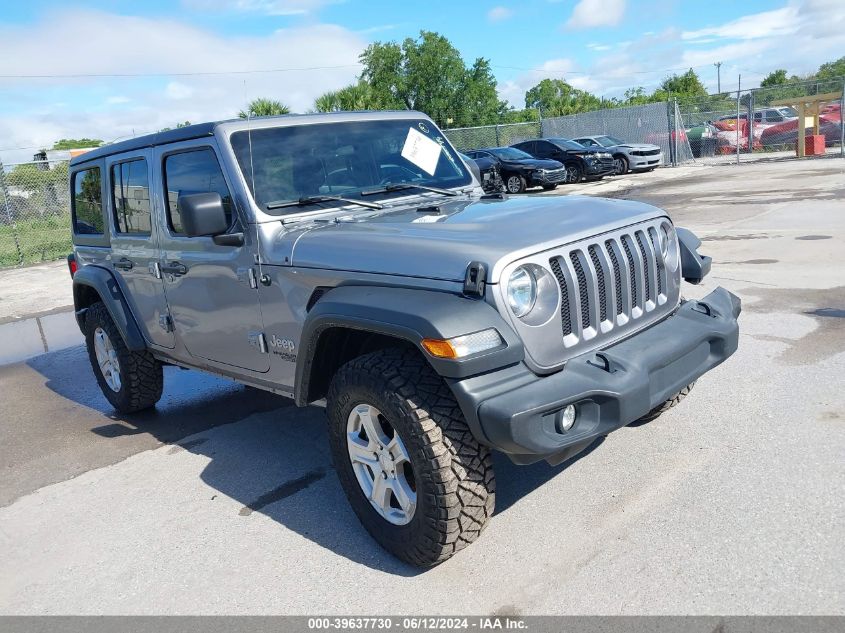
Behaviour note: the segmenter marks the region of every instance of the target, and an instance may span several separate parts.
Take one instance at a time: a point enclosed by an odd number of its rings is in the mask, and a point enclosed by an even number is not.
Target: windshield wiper
[[[397,191],[413,188],[416,188],[448,196],[457,196],[459,193],[451,190],[420,184],[403,182],[405,183],[387,183],[378,188],[362,191],[360,195],[364,196]]]
[[[338,201],[361,206],[372,209],[383,209],[383,205],[375,203],[338,196],[322,195],[317,196],[312,196],[302,197],[298,199],[283,201],[278,201],[270,202],[265,205],[268,210],[297,206],[304,206],[324,202]]]

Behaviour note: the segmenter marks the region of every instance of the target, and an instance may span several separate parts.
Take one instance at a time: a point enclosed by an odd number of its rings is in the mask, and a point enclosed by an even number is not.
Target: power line
[[[174,77],[236,75],[309,71],[338,69],[356,67],[361,67],[360,63],[343,65],[290,68],[261,69],[234,71],[208,71],[186,72],[163,72],[141,73],[80,73],[58,74],[34,74],[0,75],[0,79],[37,79],[84,78],[136,78],[170,76]]]
[[[566,75],[570,74],[585,75],[595,74],[590,71],[582,71],[556,70],[544,68],[531,68],[492,64],[491,67],[523,71],[540,72],[552,74],[562,74]],[[631,71],[627,74],[646,74],[664,72],[668,72],[701,68],[708,66],[709,64],[694,66],[685,66],[670,68],[648,70],[636,71]]]

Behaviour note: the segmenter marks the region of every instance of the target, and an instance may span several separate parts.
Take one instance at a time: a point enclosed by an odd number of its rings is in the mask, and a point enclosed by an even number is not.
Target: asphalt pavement
[[[685,285],[684,294],[697,298],[720,284],[743,297],[740,350],[699,382],[685,402],[651,423],[620,429],[571,462],[552,468],[543,463],[520,468],[497,454],[497,511],[480,540],[440,567],[423,571],[401,564],[374,544],[350,511],[330,464],[323,411],[297,408],[282,398],[190,371],[167,368],[164,399],[154,412],[118,416],[99,393],[83,349],[77,346],[0,368],[0,614],[437,614],[845,614],[845,304],[845,160],[835,159],[669,170],[535,195],[581,193],[635,198],[666,208],[678,224],[695,230],[703,239],[702,252],[714,256],[713,273],[700,288]]]

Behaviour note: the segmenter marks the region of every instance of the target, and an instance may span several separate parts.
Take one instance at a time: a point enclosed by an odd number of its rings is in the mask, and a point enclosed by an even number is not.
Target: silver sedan
[[[612,136],[600,135],[574,138],[574,141],[588,147],[603,148],[614,156],[614,174],[619,175],[624,174],[630,171],[646,171],[651,170],[661,165],[663,157],[661,148],[657,145],[637,143],[628,143]]]

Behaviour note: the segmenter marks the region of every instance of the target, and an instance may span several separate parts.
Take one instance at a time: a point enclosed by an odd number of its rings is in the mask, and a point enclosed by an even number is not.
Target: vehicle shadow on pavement
[[[544,461],[526,466],[514,464],[506,455],[499,453],[494,453],[493,459],[496,476],[496,508],[494,517],[504,512],[522,498],[564,472],[568,468],[597,449],[604,441],[605,437],[599,437],[588,446],[585,450],[556,466],[550,466]]]
[[[208,458],[199,479],[214,490],[207,496],[213,501],[220,494],[237,502],[221,506],[246,524],[263,515],[320,546],[354,562],[393,575],[409,577],[426,572],[399,561],[376,544],[361,525],[348,504],[331,463],[324,412],[317,408],[296,408],[290,400],[195,371],[165,367],[165,394],[154,410],[124,416],[115,412],[103,397],[90,370],[85,348],[75,348],[31,359],[27,364],[46,378],[46,386],[67,401],[78,403],[87,409],[76,416],[82,433],[92,433],[104,442],[139,443],[130,454],[159,446],[153,439],[173,446],[166,450],[170,456],[185,451]],[[554,468],[543,462],[529,466],[517,466],[501,453],[494,456],[498,484],[496,516],[503,513],[525,496],[551,479],[601,444],[598,440],[581,454]]]

